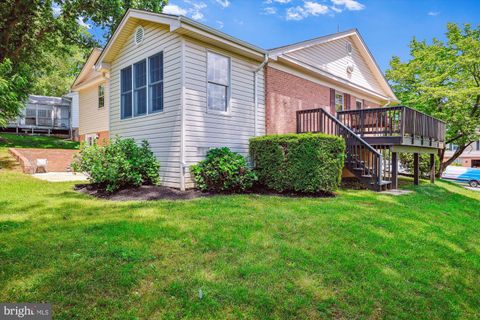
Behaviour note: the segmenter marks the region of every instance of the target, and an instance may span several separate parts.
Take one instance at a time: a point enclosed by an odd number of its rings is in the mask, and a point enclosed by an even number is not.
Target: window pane
[[[149,58],[150,80],[149,78],[150,83],[154,83],[163,80],[163,53],[159,53]]]
[[[220,85],[209,83],[208,84],[208,109],[220,111],[227,111],[227,89],[228,87]]]
[[[146,85],[146,60],[144,60],[140,62],[135,64],[134,65],[135,88],[137,88],[142,87]]]
[[[101,84],[98,88],[98,107],[100,108],[104,107],[104,86],[102,85]]]
[[[336,111],[342,111],[343,109],[343,94],[337,93],[335,95],[335,105]]]
[[[149,103],[150,112],[160,111],[163,110],[163,84],[161,81],[160,83],[154,84],[149,87],[150,105]]]
[[[208,52],[208,81],[213,82],[227,86],[229,85],[229,58],[214,53]]]
[[[146,88],[141,88],[143,89],[136,89],[135,92],[135,96],[134,111],[135,109],[134,115],[136,116],[146,114],[147,106],[146,101],[147,103],[146,96]]]
[[[128,118],[132,116],[132,96],[130,91],[129,93],[123,94],[121,96],[122,116],[122,118]]]
[[[121,92],[127,92],[131,90],[132,88],[132,80],[131,67],[128,67],[121,70]]]

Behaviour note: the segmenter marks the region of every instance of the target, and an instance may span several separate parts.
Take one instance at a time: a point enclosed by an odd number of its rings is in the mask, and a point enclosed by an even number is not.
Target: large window
[[[105,104],[104,95],[104,86],[103,84],[98,86],[98,108],[103,108]]]
[[[335,110],[338,111],[342,111],[344,108],[344,97],[343,93],[337,92],[335,92]]]
[[[207,99],[207,110],[221,111],[224,112],[228,111],[229,90],[230,82],[230,58],[211,52],[208,52],[208,68]]]
[[[121,70],[121,118],[130,118],[132,115],[132,67],[130,66]]]
[[[121,70],[121,119],[145,115],[163,110],[163,54],[159,53],[125,68]]]
[[[362,109],[363,107],[363,101],[358,99],[356,99],[356,109]]]
[[[149,58],[149,112],[154,112],[163,110],[163,53],[159,53]]]

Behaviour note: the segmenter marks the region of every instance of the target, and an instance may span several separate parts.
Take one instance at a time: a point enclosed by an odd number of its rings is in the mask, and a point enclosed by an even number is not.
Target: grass
[[[434,186],[427,184],[414,188],[412,194],[396,197],[365,191],[342,190],[336,198],[291,198],[249,195],[221,196],[185,201],[128,202],[120,203],[99,200],[74,192],[71,183],[48,183],[11,170],[0,171],[0,301],[53,302],[55,319],[403,319],[480,319],[480,194],[443,181]]]
[[[66,140],[51,136],[50,137],[46,136],[34,135],[19,135],[7,133],[0,133],[0,148],[4,147],[9,148],[29,148],[60,149],[79,149],[79,143],[77,142]]]

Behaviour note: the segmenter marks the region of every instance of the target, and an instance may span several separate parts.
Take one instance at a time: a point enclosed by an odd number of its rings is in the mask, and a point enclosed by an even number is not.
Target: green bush
[[[289,191],[309,193],[324,192],[332,192],[338,189],[341,178],[342,170],[344,163],[345,142],[342,138],[330,135],[309,133],[304,134],[269,135],[250,139],[250,153],[254,163],[254,169],[258,176],[259,182],[268,188],[280,192]]]
[[[244,157],[238,153],[232,152],[228,147],[210,149],[206,155],[206,159],[190,167],[193,174],[196,187],[203,191],[218,192],[235,192],[244,191],[250,189],[256,180],[256,175],[250,170]]]
[[[97,184],[108,192],[112,192],[121,188],[131,186],[139,186],[143,184],[159,184],[159,173],[160,165],[150,149],[147,141],[143,141],[140,146],[135,143],[134,138],[122,139],[117,137],[105,146],[99,146],[95,144],[92,146],[82,145],[79,153],[75,158],[72,164],[74,171],[87,173],[91,182]]]
[[[422,177],[430,177],[430,154],[420,154],[419,163],[419,170]],[[401,153],[399,156],[399,161],[402,166],[409,174],[413,174],[413,153]],[[436,173],[439,169],[440,165],[440,161],[438,155],[435,155],[435,167]]]

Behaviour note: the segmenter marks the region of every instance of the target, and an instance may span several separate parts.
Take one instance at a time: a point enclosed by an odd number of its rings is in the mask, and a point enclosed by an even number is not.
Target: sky
[[[170,0],[163,12],[184,15],[262,48],[268,49],[357,27],[383,72],[388,68],[392,56],[398,56],[403,60],[407,60],[409,56],[408,44],[414,36],[419,40],[436,38],[444,39],[447,22],[464,23],[480,25],[480,0],[351,0]],[[102,32],[92,27],[91,32],[98,35]]]

